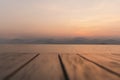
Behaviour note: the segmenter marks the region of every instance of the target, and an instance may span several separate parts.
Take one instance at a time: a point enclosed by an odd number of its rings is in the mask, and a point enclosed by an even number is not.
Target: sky
[[[120,0],[0,0],[0,38],[34,38],[51,37],[56,38],[75,37],[88,37],[93,38],[100,37],[105,38],[103,37],[114,38],[120,38]]]

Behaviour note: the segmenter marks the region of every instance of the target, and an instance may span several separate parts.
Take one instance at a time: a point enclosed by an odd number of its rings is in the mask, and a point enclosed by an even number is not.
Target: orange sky
[[[0,38],[28,38],[50,37],[97,37],[113,37],[120,38],[119,33],[120,35],[120,0],[73,0],[26,0],[22,0],[18,1],[14,0],[7,1],[9,0],[0,0]]]

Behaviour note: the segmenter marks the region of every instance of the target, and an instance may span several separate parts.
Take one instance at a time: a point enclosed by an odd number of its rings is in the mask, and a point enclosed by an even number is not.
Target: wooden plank
[[[99,55],[86,55],[82,54],[82,56],[92,61],[97,64],[106,68],[107,69],[112,70],[110,71],[114,73],[119,76],[120,76],[120,62],[116,60],[112,59],[111,58],[113,57],[109,58],[108,57],[108,56],[111,57],[108,55],[101,56]]]
[[[118,61],[120,62],[120,53],[118,54],[112,54],[112,57]]]
[[[58,55],[41,54],[40,56],[35,59],[29,64],[20,71],[15,75],[8,80],[65,80],[64,77],[60,63],[58,57]]]
[[[11,75],[16,72],[17,72],[17,70],[21,68],[24,64],[37,55],[38,54],[30,54],[24,53],[16,54],[18,53],[15,54],[3,53],[1,54],[0,55],[0,80],[2,80],[9,76],[10,75]]]
[[[109,72],[105,70],[90,62],[82,58],[78,55],[61,55],[62,60],[66,70],[66,72],[68,75],[70,80],[120,80],[120,77],[117,76],[112,74],[112,73]]]
[[[120,54],[102,54],[104,55],[99,54],[99,56],[100,56],[114,60],[120,62]]]

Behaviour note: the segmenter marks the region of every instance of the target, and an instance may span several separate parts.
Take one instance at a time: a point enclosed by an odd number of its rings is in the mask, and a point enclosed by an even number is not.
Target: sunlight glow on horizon
[[[120,0],[73,0],[27,0],[23,1],[25,0],[18,1],[14,0],[8,1],[10,0],[0,0],[0,38],[6,38],[31,37],[37,37],[35,38],[44,37],[91,37],[113,37],[120,38],[119,33],[120,35]]]

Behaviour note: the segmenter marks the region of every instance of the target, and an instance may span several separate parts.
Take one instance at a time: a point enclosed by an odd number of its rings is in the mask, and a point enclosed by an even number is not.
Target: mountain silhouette
[[[85,38],[77,37],[79,38],[74,38],[60,39],[45,38],[35,39],[0,39],[0,44],[120,44],[120,39],[93,39]]]

